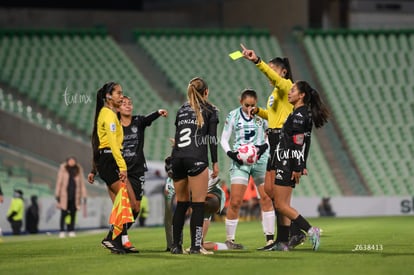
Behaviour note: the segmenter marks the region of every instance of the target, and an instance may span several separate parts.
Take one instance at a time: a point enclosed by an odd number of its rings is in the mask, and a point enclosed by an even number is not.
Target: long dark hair
[[[71,176],[75,176],[79,174],[80,170],[80,168],[77,161],[76,157],[72,156],[70,156],[66,159],[66,163],[65,168],[67,171]],[[75,165],[70,167],[68,163],[70,159],[73,159],[75,161]]]
[[[289,60],[288,59],[288,58],[277,57],[272,59],[268,62],[273,64],[279,66],[287,71],[285,76],[283,77],[286,79],[290,79],[293,83],[293,78],[291,69]]]
[[[326,106],[320,97],[318,92],[313,88],[305,81],[297,81],[295,84],[300,93],[305,93],[305,96],[303,100],[305,105],[306,105],[310,108],[312,115],[312,119],[314,124],[316,128],[322,127],[328,120],[329,116],[329,112]]]
[[[94,167],[97,167],[97,165],[99,158],[99,138],[97,132],[97,122],[99,114],[105,102],[107,93],[108,94],[112,94],[113,89],[119,84],[115,82],[109,82],[105,84],[97,91],[96,100],[96,107],[95,112],[94,123],[92,132],[91,139],[93,154],[93,161]]]

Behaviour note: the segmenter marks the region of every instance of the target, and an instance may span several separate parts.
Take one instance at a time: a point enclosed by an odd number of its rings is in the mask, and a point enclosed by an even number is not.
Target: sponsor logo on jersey
[[[293,123],[296,124],[302,124],[305,122],[303,120],[293,119]]]

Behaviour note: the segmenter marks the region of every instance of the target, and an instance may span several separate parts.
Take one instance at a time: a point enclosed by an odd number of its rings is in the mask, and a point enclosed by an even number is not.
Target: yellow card
[[[229,54],[230,58],[232,58],[234,60],[238,59],[242,57],[243,57],[243,56],[242,52],[238,51],[234,51],[236,52],[233,52]]]

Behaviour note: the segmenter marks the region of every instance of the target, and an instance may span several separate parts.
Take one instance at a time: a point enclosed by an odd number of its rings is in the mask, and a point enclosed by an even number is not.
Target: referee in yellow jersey
[[[104,180],[107,186],[110,197],[113,203],[117,193],[120,191],[122,181],[126,183],[132,208],[134,209],[135,196],[127,177],[127,165],[122,155],[123,129],[117,116],[117,112],[123,100],[122,86],[114,82],[109,82],[104,85],[97,92],[95,117],[92,135],[93,165],[92,174],[98,172],[99,176]],[[126,224],[124,224],[122,233],[113,240],[112,237],[113,227],[111,227],[107,236],[101,243],[113,253],[122,254],[132,251],[130,242],[128,238]],[[88,176],[88,182],[93,183],[93,176]]]
[[[269,79],[270,83],[273,87],[273,91],[269,96],[267,102],[267,108],[265,109],[258,107],[253,110],[254,114],[268,120],[268,127],[267,132],[270,148],[270,152],[265,179],[265,192],[273,199],[273,186],[275,182],[275,167],[273,158],[276,147],[279,142],[279,136],[282,127],[287,117],[293,110],[293,105],[288,100],[288,93],[293,85],[293,78],[288,58],[277,57],[269,61],[267,65],[253,50],[248,49],[241,45],[243,50],[243,56],[248,60],[252,61],[261,72]],[[269,245],[260,249],[266,250],[270,249],[275,250],[285,250],[285,247],[280,243],[287,243],[289,248],[293,248],[299,244],[304,242],[306,235],[293,223],[290,228],[282,225],[281,221],[277,217],[277,237],[274,245]]]

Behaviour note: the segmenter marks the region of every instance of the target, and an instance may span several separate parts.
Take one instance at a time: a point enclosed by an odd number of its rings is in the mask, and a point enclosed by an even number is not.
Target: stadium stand
[[[255,67],[243,60],[232,61],[227,54],[240,48],[240,43],[244,43],[248,47],[254,48],[264,60],[269,60],[273,57],[283,55],[277,39],[266,31],[260,30],[231,30],[227,31],[207,30],[172,30],[165,29],[157,31],[149,30],[139,30],[135,32],[137,42],[154,61],[159,68],[171,81],[177,90],[186,93],[186,83],[195,76],[201,76],[208,82],[210,91],[209,99],[220,108],[220,119],[223,123],[228,112],[238,106],[238,97],[243,88],[252,88],[259,92],[259,105],[265,106],[265,101],[271,88],[265,78]],[[295,195],[302,196],[327,196],[340,195],[341,193],[330,170],[329,166],[321,151],[315,136],[313,136],[313,145],[309,162],[310,174],[308,178],[304,180],[303,188],[299,188]],[[221,170],[227,174],[230,165],[230,161],[220,148],[219,153]],[[219,128],[224,126],[220,123]]]
[[[53,196],[53,192],[48,185],[39,183],[35,184],[31,183],[29,180],[30,171],[27,170],[22,167],[18,166],[8,166],[3,164],[3,161],[1,161],[0,166],[0,180],[2,188],[4,195],[8,197],[12,197],[15,189],[19,189],[24,190],[24,194],[27,199],[32,195],[37,195],[38,197],[49,196]]]
[[[68,124],[83,134],[86,141],[92,127],[93,113],[96,90],[105,82],[114,80],[121,83],[125,94],[133,98],[135,105],[135,112],[145,114],[160,108],[167,108],[171,115],[166,119],[159,119],[146,131],[147,141],[145,147],[146,155],[149,160],[163,160],[170,152],[168,138],[174,135],[174,115],[180,103],[165,102],[159,94],[153,89],[111,36],[101,29],[96,30],[78,30],[56,31],[52,30],[22,31],[0,31],[0,65],[5,69],[0,72],[0,81],[19,91],[19,96],[29,99],[48,112],[42,113],[33,112],[32,107],[18,100],[9,93],[2,91],[0,95],[7,100],[1,102],[1,108],[48,127],[53,127],[67,135],[72,134],[61,126],[51,124],[50,116]],[[253,88],[259,92],[259,102],[262,107],[271,88],[265,78],[255,67],[243,60],[232,61],[227,55],[232,51],[240,49],[240,42],[256,50],[266,60],[282,54],[278,41],[266,31],[240,30],[223,31],[211,30],[164,30],[139,30],[135,33],[138,46],[144,49],[161,71],[165,73],[175,89],[185,95],[188,81],[194,76],[201,76],[208,81],[211,93],[210,100],[217,104],[220,110],[222,126],[227,113],[238,105],[238,94],[245,88]],[[308,167],[310,171],[309,177],[303,179],[305,188],[298,188],[295,196],[333,196],[342,194],[314,135]],[[218,157],[221,164],[222,177],[226,180],[230,162],[220,148]]]
[[[28,98],[57,118],[68,123],[83,134],[86,141],[90,133],[94,114],[94,106],[96,92],[106,81],[116,81],[122,84],[124,93],[130,96],[135,102],[139,102],[135,110],[141,114],[145,114],[162,107],[166,104],[149,85],[134,65],[127,57],[112,38],[104,30],[70,30],[62,31],[46,30],[26,31],[22,30],[16,31],[4,30],[0,32],[0,63],[4,69],[0,73],[0,80],[19,91],[20,95]],[[23,116],[32,117],[36,122],[45,123],[47,127],[54,127],[45,115],[39,113],[32,115],[30,106],[24,106],[13,100],[13,96],[8,94],[8,100],[2,104],[6,110]],[[153,139],[147,151],[148,159],[162,159],[168,154],[169,146],[168,141],[160,139]],[[149,131],[152,136],[167,137],[172,135],[172,130],[173,117],[164,120],[160,119]],[[166,109],[176,109],[176,106],[167,103]],[[66,131],[57,125],[59,131]]]
[[[13,94],[5,92],[1,87],[0,89],[0,110],[3,110],[11,114],[16,115],[31,122],[39,125],[46,128],[46,129],[55,131],[61,134],[67,135],[79,139],[85,138],[80,136],[69,129],[64,128],[61,124],[53,122],[52,118],[44,117],[41,112],[37,112],[33,110],[32,106],[27,105],[20,100],[16,100],[13,96]]]
[[[341,130],[342,135],[365,181],[374,195],[405,195],[414,193],[414,187],[411,181],[413,175],[411,162],[414,157],[414,142],[412,138],[414,133],[414,81],[412,77],[414,62],[414,31],[333,31],[329,32],[313,31],[306,32],[303,43]]]

